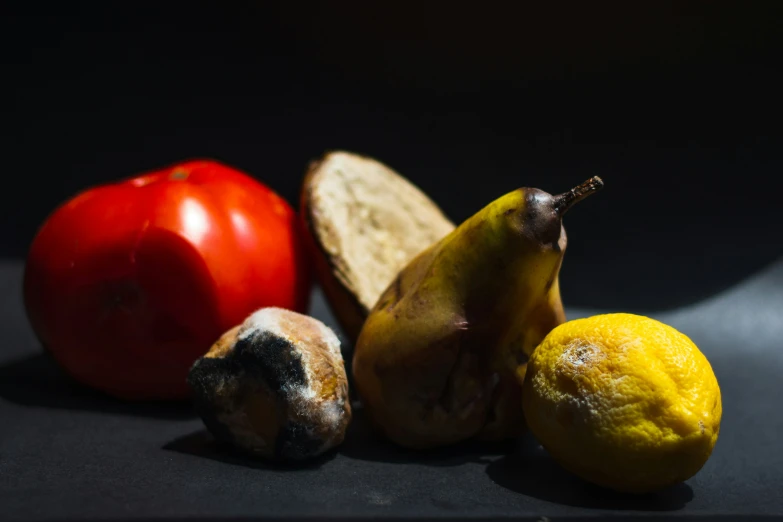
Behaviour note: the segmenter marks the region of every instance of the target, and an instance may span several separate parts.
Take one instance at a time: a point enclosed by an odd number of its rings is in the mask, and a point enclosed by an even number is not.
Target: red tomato
[[[28,317],[42,344],[73,377],[85,384],[125,399],[175,399],[188,397],[186,374],[195,359],[204,354],[218,337],[260,307],[276,306],[304,312],[309,300],[310,278],[300,239],[294,210],[269,188],[244,173],[212,161],[189,161],[116,183],[91,188],[62,205],[44,222],[31,247],[25,268],[24,295]]]

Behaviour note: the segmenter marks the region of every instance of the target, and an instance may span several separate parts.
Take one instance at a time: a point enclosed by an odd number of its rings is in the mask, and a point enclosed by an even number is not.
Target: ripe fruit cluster
[[[559,275],[568,243],[562,218],[578,202],[604,187],[597,176],[557,196],[533,187],[518,188],[494,200],[459,225],[453,224],[427,195],[390,168],[370,158],[337,151],[310,164],[302,185],[299,216],[266,186],[244,174],[213,162],[191,162],[88,191],[60,207],[42,228],[31,249],[24,282],[29,318],[44,345],[73,376],[85,383],[126,399],[192,397],[213,436],[250,454],[273,460],[302,460],[321,454],[342,443],[353,412],[339,338],[325,324],[305,315],[312,270],[352,347],[354,391],[374,426],[391,441],[410,448],[427,449],[473,439],[496,440],[521,436],[529,429],[564,467],[592,482],[618,490],[651,491],[691,477],[705,464],[718,437],[721,414],[720,389],[707,359],[685,335],[648,318],[623,314],[567,322],[560,294]]]

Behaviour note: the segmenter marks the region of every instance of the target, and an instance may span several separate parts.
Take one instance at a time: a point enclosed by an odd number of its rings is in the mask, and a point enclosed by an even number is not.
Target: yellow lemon
[[[645,492],[656,490],[690,478],[702,468],[711,454],[718,437],[722,410],[719,385],[708,360],[688,337],[668,325],[646,317],[630,314],[607,314],[569,321],[553,329],[534,351],[527,367],[523,391],[523,408],[531,432],[560,465],[586,480],[618,491]]]

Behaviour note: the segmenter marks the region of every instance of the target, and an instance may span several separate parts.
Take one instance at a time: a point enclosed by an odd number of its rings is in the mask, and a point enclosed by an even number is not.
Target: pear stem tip
[[[562,194],[555,196],[554,201],[554,210],[562,216],[575,204],[595,192],[603,188],[604,184],[603,180],[598,176],[594,176],[571,190]]]

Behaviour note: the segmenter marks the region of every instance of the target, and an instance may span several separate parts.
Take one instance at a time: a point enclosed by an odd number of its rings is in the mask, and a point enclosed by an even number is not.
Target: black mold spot
[[[188,376],[188,382],[194,393],[194,406],[197,413],[202,419],[205,425],[215,438],[224,442],[233,443],[235,439],[229,429],[218,420],[218,416],[225,411],[221,408],[216,407],[217,399],[216,390],[229,381],[240,378],[241,369],[237,366],[234,357],[225,358],[201,358],[193,366]]]
[[[248,387],[255,387],[256,383],[264,385],[276,396],[281,408],[285,408],[286,400],[294,388],[307,386],[307,378],[300,354],[291,342],[268,332],[259,332],[237,340],[233,349],[221,358],[200,358],[192,367],[188,376],[188,382],[194,393],[194,404],[205,425],[216,439],[229,443],[236,442],[229,428],[217,419],[222,414],[227,413],[222,405],[228,408],[238,408],[241,404],[231,404],[232,399],[243,398]],[[310,437],[306,428],[300,424],[290,424],[283,428],[278,436],[276,451],[280,457],[293,458],[307,456],[324,443]],[[218,397],[217,391],[230,382],[238,389],[237,397]]]
[[[285,397],[292,387],[302,387],[307,385],[307,378],[300,354],[292,343],[285,339],[268,332],[261,332],[252,334],[236,342],[233,353],[229,357],[233,356],[248,375],[266,383],[271,391],[281,398]]]
[[[301,423],[290,422],[279,432],[275,445],[277,458],[294,460],[307,458],[316,454],[320,448],[324,445],[325,441],[313,436],[313,427]]]

